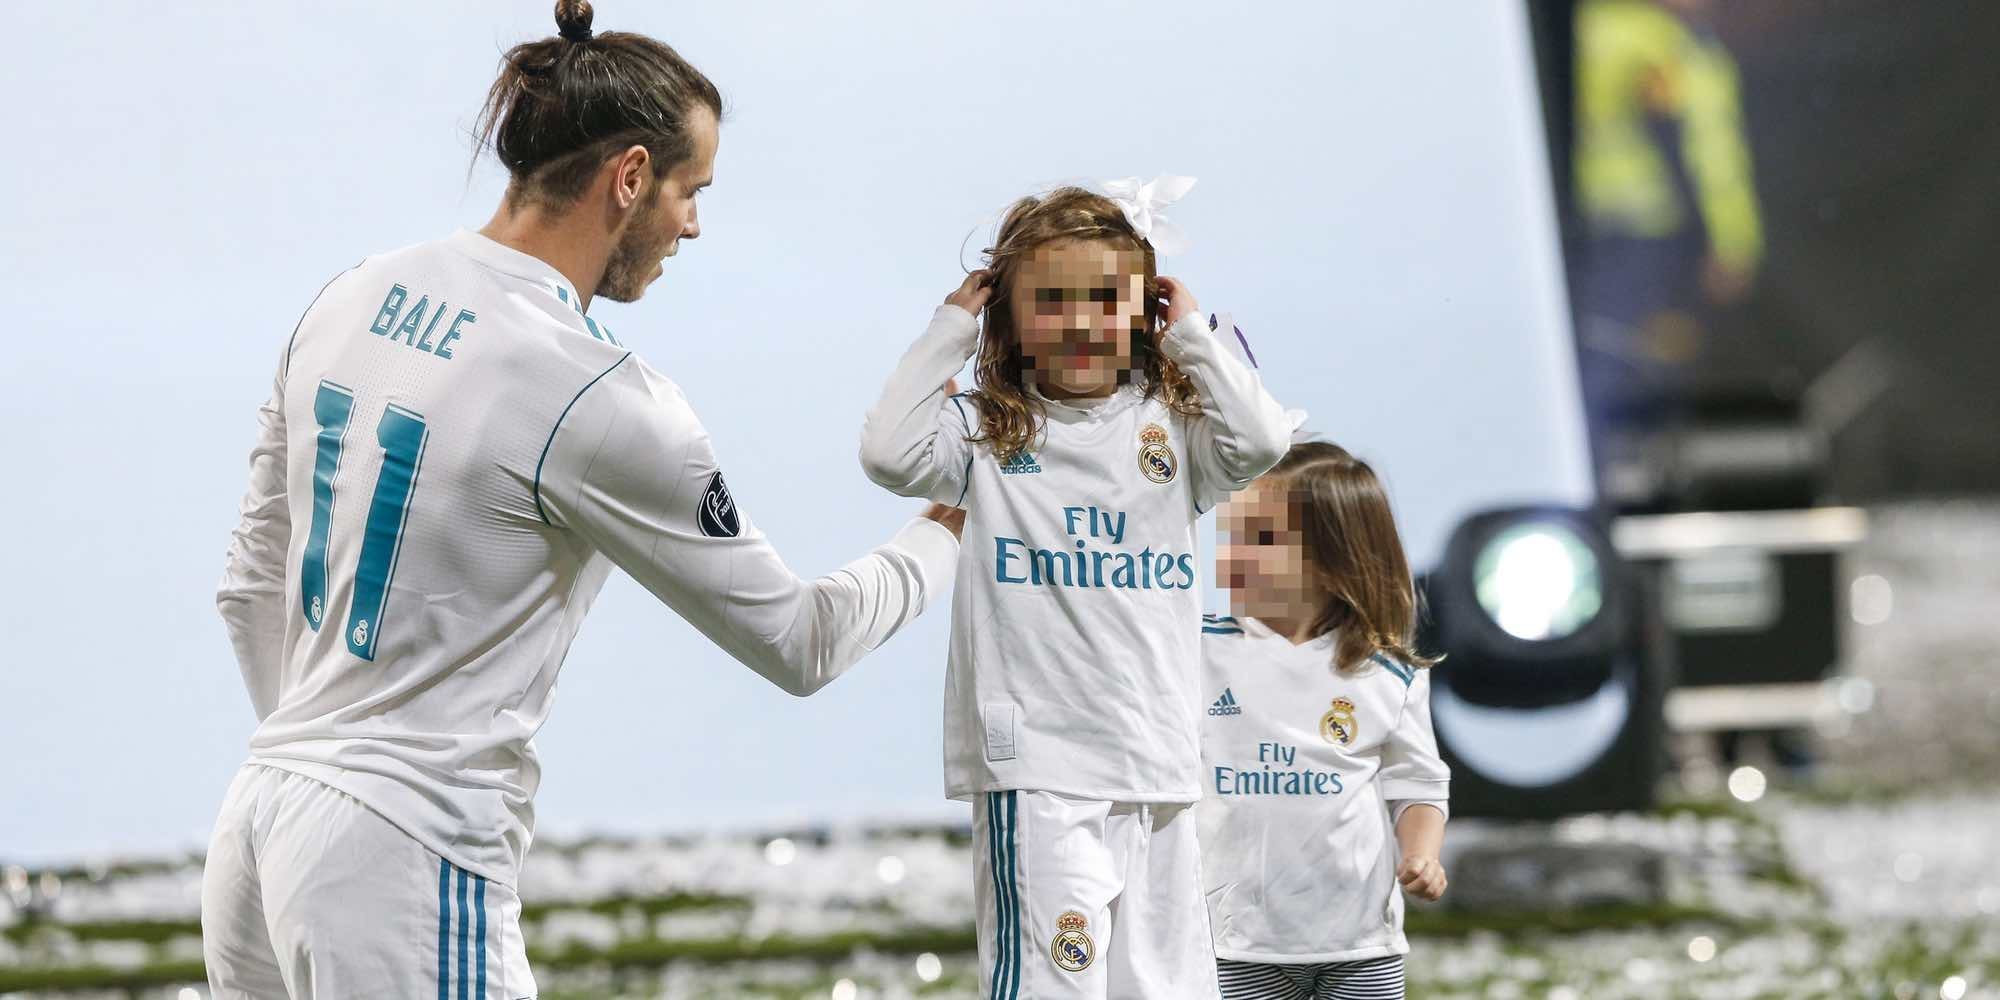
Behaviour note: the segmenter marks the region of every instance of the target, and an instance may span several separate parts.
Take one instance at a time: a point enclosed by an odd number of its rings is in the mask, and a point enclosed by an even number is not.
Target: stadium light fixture
[[[1421,582],[1427,605],[1419,647],[1446,657],[1435,669],[1430,703],[1441,751],[1453,770],[1454,814],[1543,819],[1586,811],[1648,807],[1665,764],[1664,696],[1672,674],[1671,649],[1649,578],[1632,572],[1613,547],[1606,524],[1594,511],[1543,506],[1496,509],[1469,516],[1452,534],[1440,563]]]

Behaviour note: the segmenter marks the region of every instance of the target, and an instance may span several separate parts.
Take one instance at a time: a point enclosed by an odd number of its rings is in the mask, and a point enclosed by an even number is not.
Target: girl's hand
[[[1444,868],[1435,857],[1404,857],[1398,869],[1397,879],[1407,893],[1427,901],[1437,901],[1443,894],[1447,884]]]
[[[1199,306],[1191,292],[1186,285],[1174,278],[1162,275],[1156,279],[1160,289],[1162,299],[1166,304],[1164,325],[1171,326],[1187,315],[1199,312]]]
[[[977,317],[986,305],[992,293],[991,274],[986,268],[970,272],[960,286],[945,299],[945,304],[957,306]]]

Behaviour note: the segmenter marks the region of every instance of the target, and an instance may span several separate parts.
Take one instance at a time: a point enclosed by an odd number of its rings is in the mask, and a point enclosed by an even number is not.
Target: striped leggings
[[[1297,965],[1218,960],[1218,974],[1223,1000],[1404,1000],[1404,958],[1398,954],[1367,960]]]

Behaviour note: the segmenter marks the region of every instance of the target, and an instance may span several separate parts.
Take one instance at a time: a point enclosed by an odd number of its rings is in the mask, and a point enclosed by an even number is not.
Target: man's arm
[[[576,532],[732,656],[792,695],[807,696],[829,682],[912,620],[949,585],[957,560],[956,517],[938,508],[906,524],[890,541],[834,572],[807,582],[794,574],[738,507],[722,476],[708,436],[677,386],[629,356],[576,400],[553,435],[536,490],[550,523]]]
[[[1684,48],[1680,78],[1684,86],[1681,152],[1709,245],[1705,282],[1718,301],[1734,300],[1747,291],[1762,254],[1763,238],[1751,158],[1742,118],[1740,94],[1735,66],[1729,54],[1718,44],[1689,37]]]
[[[240,505],[240,517],[226,554],[225,567],[216,598],[257,718],[261,721],[276,708],[287,621],[285,571],[291,531],[287,489],[287,446],[284,410],[284,366],[282,361],[269,398],[259,410],[259,431],[250,459],[249,484]]]

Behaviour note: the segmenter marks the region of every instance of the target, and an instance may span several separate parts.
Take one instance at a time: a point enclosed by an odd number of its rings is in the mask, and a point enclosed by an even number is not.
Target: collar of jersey
[[[1271,628],[1255,617],[1246,616],[1236,619],[1249,635],[1259,638],[1274,638],[1283,641],[1287,646],[1300,651],[1321,649],[1330,646],[1338,635],[1338,630],[1333,630],[1302,643],[1294,645],[1290,642],[1289,637],[1280,636]]]
[[[1042,402],[1048,415],[1053,419],[1066,423],[1075,423],[1102,420],[1126,410],[1144,400],[1143,388],[1129,384],[1120,387],[1110,396],[1099,402],[1087,406],[1049,398],[1032,385],[1026,386],[1026,392],[1033,398]]]
[[[577,296],[570,282],[559,270],[541,259],[502,244],[476,231],[461,229],[446,241],[468,256],[503,273],[526,280],[548,289],[572,309],[580,312]]]

